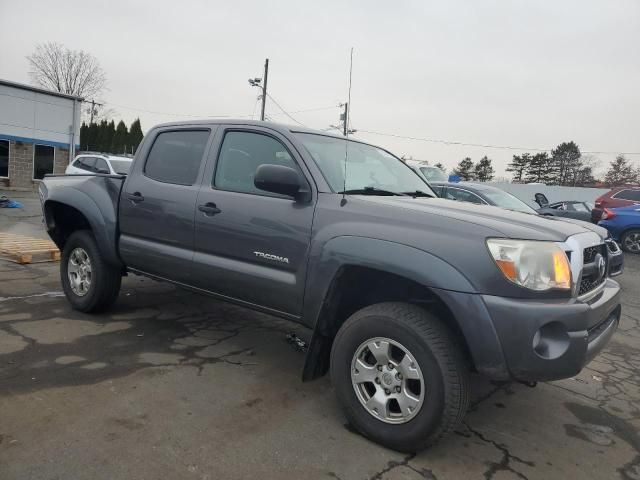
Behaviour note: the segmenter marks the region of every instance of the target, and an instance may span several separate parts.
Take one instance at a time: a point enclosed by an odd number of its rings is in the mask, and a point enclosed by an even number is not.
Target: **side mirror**
[[[544,194],[540,193],[536,193],[534,196],[534,201],[542,208],[543,208],[549,205],[549,202],[547,198]]]
[[[254,184],[257,189],[292,197],[296,197],[300,192],[303,186],[302,180],[299,174],[295,169],[285,166],[269,164],[263,164],[257,168],[254,179]]]
[[[108,169],[100,168],[96,170],[96,173],[101,174],[110,174],[110,171]]]

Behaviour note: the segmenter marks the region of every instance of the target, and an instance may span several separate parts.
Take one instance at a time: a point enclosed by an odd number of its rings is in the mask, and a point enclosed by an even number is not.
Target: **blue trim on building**
[[[71,145],[67,143],[57,142],[45,140],[26,137],[13,136],[0,133],[0,140],[6,140],[20,142],[30,143],[55,147],[66,149],[68,150]],[[78,143],[76,146],[76,150],[79,150],[80,146]]]

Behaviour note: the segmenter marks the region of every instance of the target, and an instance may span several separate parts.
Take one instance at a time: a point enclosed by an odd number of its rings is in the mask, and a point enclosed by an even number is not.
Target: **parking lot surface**
[[[91,316],[71,310],[61,293],[57,262],[21,266],[0,259],[0,479],[458,479],[539,479],[560,478],[640,480],[640,257],[626,255],[626,272],[619,280],[623,287],[623,313],[621,325],[607,349],[576,377],[531,388],[518,384],[494,384],[474,377],[472,405],[463,425],[435,447],[416,455],[404,455],[375,445],[350,430],[338,406],[328,377],[307,384],[299,381],[305,356],[285,343],[288,332],[304,333],[300,326],[139,277],[125,277],[119,299],[112,312]],[[0,230],[43,237],[37,198],[32,195],[11,195],[26,205],[24,209],[0,210]]]

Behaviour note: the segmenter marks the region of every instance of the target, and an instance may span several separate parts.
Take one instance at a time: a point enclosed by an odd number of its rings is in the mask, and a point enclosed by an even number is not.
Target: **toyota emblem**
[[[600,254],[597,254],[595,259],[595,263],[598,269],[598,280],[602,279],[604,277],[606,269],[606,265],[604,257]]]

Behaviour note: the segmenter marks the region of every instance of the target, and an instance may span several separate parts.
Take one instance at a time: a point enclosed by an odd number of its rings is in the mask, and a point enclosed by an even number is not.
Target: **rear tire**
[[[371,305],[355,313],[343,324],[334,341],[331,354],[331,376],[337,396],[351,425],[366,437],[391,449],[412,453],[431,446],[461,423],[467,410],[469,400],[468,367],[461,348],[445,325],[434,315],[415,305],[394,302]],[[384,357],[379,348],[390,344],[388,366],[377,360]],[[404,395],[413,398],[413,409],[409,407]],[[411,372],[406,369],[407,363],[411,365]]]
[[[624,251],[629,253],[640,254],[640,229],[633,229],[628,231],[623,234],[620,240],[621,247]]]
[[[61,281],[64,293],[74,309],[84,312],[99,312],[105,310],[113,304],[119,293],[122,278],[120,269],[107,263],[104,259],[91,232],[86,230],[75,231],[64,244],[60,267]]]

